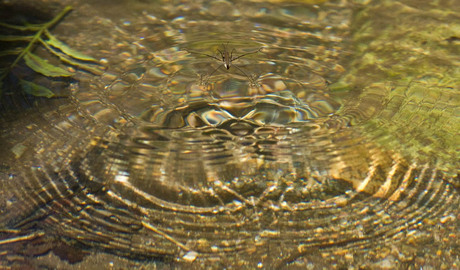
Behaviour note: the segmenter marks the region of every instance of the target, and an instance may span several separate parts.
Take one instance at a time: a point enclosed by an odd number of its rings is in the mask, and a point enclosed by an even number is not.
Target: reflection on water
[[[64,100],[37,100],[34,109],[22,113],[12,122],[7,111],[3,120],[1,178],[0,253],[6,267],[38,263],[48,251],[66,261],[90,267],[89,258],[101,252],[116,254],[119,258],[148,259],[137,264],[203,268],[244,267],[252,268],[354,266],[392,268],[415,266],[446,267],[456,263],[454,242],[458,228],[458,92],[459,88],[458,45],[460,19],[449,1],[442,6],[421,6],[408,2],[316,1],[321,3],[212,1],[175,4],[151,2],[126,5],[82,1],[56,30],[72,46],[100,58],[107,70],[100,76],[80,71],[68,90],[69,98]],[[99,9],[104,11],[105,16],[92,14]]]

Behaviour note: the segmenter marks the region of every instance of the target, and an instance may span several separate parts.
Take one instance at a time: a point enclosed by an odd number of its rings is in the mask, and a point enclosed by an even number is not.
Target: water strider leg
[[[261,46],[258,50],[251,52],[250,52],[243,54],[231,59],[231,61],[234,61],[244,56],[257,53],[261,51],[262,47]]]

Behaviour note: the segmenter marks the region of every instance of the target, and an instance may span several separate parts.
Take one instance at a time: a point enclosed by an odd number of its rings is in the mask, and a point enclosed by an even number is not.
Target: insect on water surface
[[[228,70],[229,70],[231,66],[233,66],[245,76],[246,76],[252,83],[253,79],[245,73],[242,69],[237,66],[233,64],[233,62],[247,55],[258,53],[260,50],[261,52],[262,47],[255,51],[242,54],[235,57],[234,58],[233,54],[236,50],[233,48],[230,52],[228,49],[228,41],[227,44],[222,44],[222,50],[218,49],[217,50],[221,57],[221,58],[216,57],[216,56],[203,53],[195,52],[187,50],[189,53],[203,55],[214,59],[220,62],[222,62],[224,67]],[[211,72],[208,76],[209,77],[217,71],[221,66],[219,66]]]

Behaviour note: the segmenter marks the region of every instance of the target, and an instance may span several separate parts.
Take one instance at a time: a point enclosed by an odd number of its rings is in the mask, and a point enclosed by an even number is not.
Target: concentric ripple
[[[230,5],[225,1],[213,1],[199,17],[193,7],[170,7],[166,16],[152,8],[134,23],[128,23],[114,32],[123,42],[117,43],[111,36],[105,39],[114,51],[106,52],[107,71],[101,77],[80,73],[78,83],[71,85],[69,101],[53,101],[54,110],[43,110],[16,121],[2,134],[8,154],[4,161],[7,168],[0,171],[2,189],[0,257],[15,254],[2,247],[18,249],[30,242],[37,246],[46,246],[56,239],[79,250],[101,250],[133,258],[160,258],[191,267],[283,267],[317,252],[324,254],[354,254],[417,237],[419,229],[430,224],[456,221],[460,201],[457,179],[434,163],[382,142],[399,140],[387,134],[385,138],[375,139],[382,129],[374,124],[389,111],[386,93],[378,82],[357,91],[349,89],[349,98],[332,91],[345,84],[363,84],[363,79],[351,76],[352,71],[362,76],[363,71],[354,67],[344,76],[345,69],[341,64],[348,55],[344,47],[348,38],[351,12],[345,1],[328,1],[324,6],[293,4],[281,9],[275,4]],[[232,51],[233,57],[252,52],[232,62],[229,69],[211,56],[225,44]],[[231,23],[215,14],[222,9],[238,20]],[[151,35],[153,24],[157,32]]]

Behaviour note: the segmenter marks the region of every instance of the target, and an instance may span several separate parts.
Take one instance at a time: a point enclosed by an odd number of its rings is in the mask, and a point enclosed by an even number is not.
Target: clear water
[[[458,267],[458,195],[459,59],[460,20],[455,2],[413,1],[320,1],[316,3],[272,1],[135,2],[79,1],[72,12],[53,31],[74,48],[100,59],[106,71],[100,76],[81,71],[64,91],[68,99],[35,99],[31,107],[3,111],[1,186],[0,254],[5,266],[94,267],[93,261],[125,267],[128,259],[132,266],[196,268],[292,268],[309,269],[363,267],[382,269],[416,267]]]

